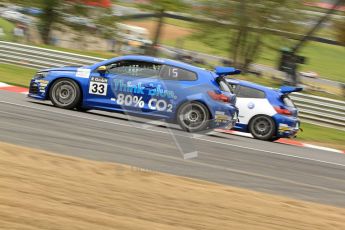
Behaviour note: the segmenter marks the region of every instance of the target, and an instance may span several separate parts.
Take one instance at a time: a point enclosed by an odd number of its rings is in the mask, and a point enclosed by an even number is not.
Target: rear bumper
[[[292,117],[280,115],[275,115],[273,117],[276,123],[277,128],[277,132],[276,136],[281,138],[284,137],[295,137],[297,134],[300,128],[300,122],[298,118],[296,117]]]
[[[213,118],[215,118],[210,121],[212,129],[213,128],[232,129],[235,125],[238,120],[238,109],[235,107],[230,105],[226,105],[223,111],[218,108],[219,109],[214,112]]]

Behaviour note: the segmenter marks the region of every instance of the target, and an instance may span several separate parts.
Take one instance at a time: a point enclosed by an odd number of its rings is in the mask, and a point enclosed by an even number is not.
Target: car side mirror
[[[104,76],[107,70],[107,67],[105,66],[101,66],[97,68],[97,72],[101,75],[103,76],[103,74]]]

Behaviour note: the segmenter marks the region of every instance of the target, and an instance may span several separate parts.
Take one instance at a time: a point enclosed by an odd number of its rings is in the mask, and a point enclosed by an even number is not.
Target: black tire
[[[281,138],[279,137],[274,137],[269,140],[269,141],[273,142],[279,140]]]
[[[59,79],[55,82],[54,82],[49,91],[49,95],[50,99],[54,105],[54,106],[65,109],[73,109],[77,107],[80,101],[81,97],[81,91],[78,84],[74,81],[70,79],[64,78],[63,79]]]
[[[86,112],[90,110],[91,109],[84,108],[80,106],[80,103],[76,106],[76,110],[80,112]]]
[[[263,115],[260,115],[253,118],[252,119],[249,124],[249,130],[252,135],[257,139],[269,141],[273,141],[275,140],[276,130],[276,125],[274,121],[271,117]]]
[[[193,101],[192,102],[188,102],[180,106],[180,107],[177,112],[177,122],[183,130],[185,130],[189,132],[199,132],[207,129],[208,127],[210,116],[208,108],[203,104],[199,102]]]

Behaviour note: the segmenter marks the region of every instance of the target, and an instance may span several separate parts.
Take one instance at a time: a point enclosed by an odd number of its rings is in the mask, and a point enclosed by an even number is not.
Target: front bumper
[[[29,92],[28,97],[44,100],[47,96],[46,89],[49,82],[49,81],[41,79],[35,79],[35,78],[31,80],[29,88]]]

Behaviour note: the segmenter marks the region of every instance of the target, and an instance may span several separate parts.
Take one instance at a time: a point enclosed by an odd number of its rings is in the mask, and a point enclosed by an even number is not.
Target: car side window
[[[242,98],[266,98],[265,92],[252,88],[244,86],[237,86],[237,97]]]
[[[110,74],[123,75],[131,76],[136,77],[151,77],[158,78],[162,65],[154,63],[138,61],[124,60],[125,61],[121,61],[113,63],[107,66],[107,69]]]
[[[197,74],[191,71],[190,71],[176,67],[167,65],[164,65],[161,70],[160,74],[160,78],[164,80],[169,80],[188,81],[193,81],[197,80]]]

